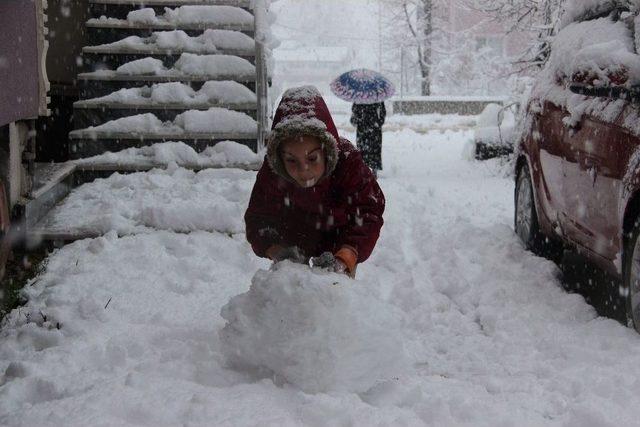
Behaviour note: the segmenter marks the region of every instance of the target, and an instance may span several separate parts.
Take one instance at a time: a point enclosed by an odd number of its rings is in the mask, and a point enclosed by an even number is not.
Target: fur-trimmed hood
[[[283,141],[293,137],[306,135],[317,137],[321,142],[326,158],[326,167],[325,176],[331,175],[335,169],[338,159],[338,133],[328,108],[318,89],[312,85],[288,89],[284,94],[276,110],[271,131],[267,139],[267,160],[272,170],[278,175],[289,181],[293,181],[286,171],[279,152],[279,147]]]

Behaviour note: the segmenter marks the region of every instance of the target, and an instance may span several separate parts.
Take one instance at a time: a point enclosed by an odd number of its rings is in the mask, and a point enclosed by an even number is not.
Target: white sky
[[[271,11],[278,17],[272,25],[273,34],[282,42],[278,50],[299,49],[303,52],[306,47],[345,47],[354,49],[355,56],[347,68],[365,68],[378,69],[379,49],[378,0],[276,0],[271,7]],[[320,81],[309,81],[304,83],[315,84],[327,96],[325,87],[334,77],[347,70],[341,69],[324,76]],[[277,61],[273,81],[288,87],[287,75],[279,75]],[[327,99],[329,104],[336,103],[336,99]],[[274,56],[277,60],[277,49]]]

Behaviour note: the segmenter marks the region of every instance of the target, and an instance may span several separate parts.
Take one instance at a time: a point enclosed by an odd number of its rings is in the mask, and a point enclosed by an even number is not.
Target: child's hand
[[[311,260],[314,267],[322,268],[332,272],[341,273],[346,273],[347,269],[346,265],[339,259],[338,259],[330,252],[325,252],[317,257],[313,257]]]
[[[308,264],[308,258],[301,252],[299,248],[295,246],[287,247],[283,247],[278,245],[274,245],[267,250],[267,256],[275,262],[279,262],[285,260],[289,260],[295,263]]]

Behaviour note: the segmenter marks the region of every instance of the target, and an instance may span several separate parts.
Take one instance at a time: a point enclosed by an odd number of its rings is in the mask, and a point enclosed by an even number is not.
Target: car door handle
[[[586,170],[590,177],[592,182],[592,186],[595,186],[596,181],[599,167],[600,163],[599,159],[592,157],[588,156],[585,157],[583,162],[585,170]]]
[[[586,157],[584,160],[584,164],[585,168],[589,169],[591,168],[595,168],[597,169],[600,164],[600,162],[598,159],[590,157]]]

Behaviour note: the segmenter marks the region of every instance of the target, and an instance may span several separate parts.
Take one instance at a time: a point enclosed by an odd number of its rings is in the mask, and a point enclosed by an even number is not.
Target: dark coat
[[[384,103],[377,103],[373,104],[354,104],[352,107],[351,123],[356,127],[357,135],[357,145],[362,154],[364,161],[371,169],[376,171],[382,169],[381,151],[382,141],[382,129],[386,116],[386,111]]]
[[[377,241],[383,222],[382,216],[385,205],[385,198],[375,179],[356,148],[345,139],[340,138],[324,101],[315,88],[305,87],[290,90],[286,92],[276,112],[271,134],[268,139],[268,149],[264,164],[258,174],[245,217],[247,238],[257,256],[266,257],[266,251],[271,245],[296,246],[308,257],[317,256],[326,251],[334,253],[344,244],[356,250],[358,262],[363,262],[369,257]],[[327,171],[314,187],[300,188],[288,175],[282,164],[278,147],[284,139],[300,134],[314,135],[322,141],[327,160]]]

